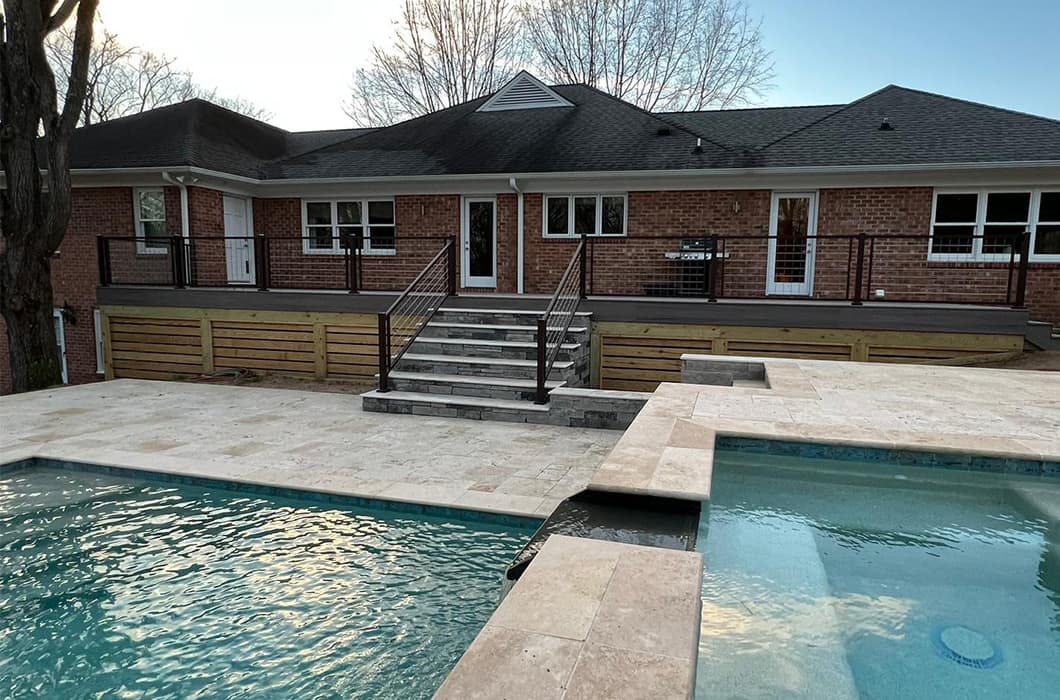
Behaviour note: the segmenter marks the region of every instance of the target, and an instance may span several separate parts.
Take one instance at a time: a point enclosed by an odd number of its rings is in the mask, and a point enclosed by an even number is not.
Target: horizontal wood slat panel
[[[199,321],[191,319],[143,318],[120,316],[108,318],[111,368],[114,376],[118,378],[169,379],[199,375],[202,369],[201,327]]]

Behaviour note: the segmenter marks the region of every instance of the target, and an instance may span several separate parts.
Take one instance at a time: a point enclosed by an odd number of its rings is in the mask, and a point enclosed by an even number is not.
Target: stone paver
[[[35,455],[260,483],[522,515],[546,516],[561,499],[583,488],[621,434],[613,431],[499,423],[363,412],[357,396],[275,389],[132,380],[119,380],[0,398],[0,463]]]

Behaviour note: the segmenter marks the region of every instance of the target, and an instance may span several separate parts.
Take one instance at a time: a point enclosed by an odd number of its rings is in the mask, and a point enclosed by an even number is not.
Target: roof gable
[[[574,105],[525,70],[519,73],[478,107],[477,111],[484,112],[560,107],[570,107]]]

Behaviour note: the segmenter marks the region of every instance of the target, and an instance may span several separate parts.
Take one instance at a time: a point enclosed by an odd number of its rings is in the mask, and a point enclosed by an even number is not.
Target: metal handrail
[[[390,391],[389,380],[390,372],[449,296],[456,294],[456,245],[454,237],[449,237],[442,248],[391,305],[387,310],[378,315],[379,392]],[[398,325],[403,341],[395,354],[393,339],[393,319],[416,319],[410,324]]]
[[[537,370],[536,403],[543,404],[548,403],[547,379],[559,354],[580,302],[586,295],[586,239],[584,235],[569,262],[546,309],[537,322]],[[549,326],[555,316],[557,318],[555,325]],[[571,289],[573,281],[577,283],[576,288]],[[555,332],[550,335],[549,330],[551,326]]]

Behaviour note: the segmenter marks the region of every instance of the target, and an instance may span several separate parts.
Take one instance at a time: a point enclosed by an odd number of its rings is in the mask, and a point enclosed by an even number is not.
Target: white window
[[[166,229],[166,218],[164,193],[162,189],[135,189],[134,194],[134,209],[135,233],[137,240],[137,249],[139,253],[168,253],[170,239]]]
[[[580,194],[578,195],[545,195],[543,218],[543,233],[545,237],[577,237],[583,234],[594,236],[626,236],[627,216],[627,198],[625,194]]]
[[[93,314],[95,340],[96,362],[96,370],[97,374],[105,374],[102,326],[102,318],[100,309],[94,309]]]
[[[1031,259],[1054,261],[1060,261],[1060,187],[1055,191],[1042,191],[1038,193],[1038,200],[1034,212],[1035,216],[1032,222]]]
[[[387,255],[395,253],[395,220],[394,201],[390,199],[377,199],[365,200],[344,199],[344,200],[303,200],[303,219],[305,227],[304,251],[309,254],[342,254],[345,249],[345,241],[361,236],[363,241],[362,250],[367,254]]]
[[[1009,261],[1014,250],[1018,254],[1021,233],[1031,232],[1031,260],[1060,260],[1060,187],[1057,191],[1025,189],[949,191],[936,191],[932,221],[932,238],[929,251],[929,259],[947,261]]]

